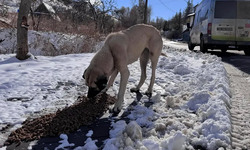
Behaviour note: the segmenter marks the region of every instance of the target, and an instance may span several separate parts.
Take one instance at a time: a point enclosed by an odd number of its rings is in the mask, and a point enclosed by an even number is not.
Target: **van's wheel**
[[[245,49],[244,52],[246,56],[250,56],[250,49]]]
[[[208,49],[204,42],[204,37],[202,36],[200,40],[200,50],[201,52],[206,53]]]
[[[190,37],[188,41],[188,46],[189,50],[194,50],[195,45],[191,43]]]

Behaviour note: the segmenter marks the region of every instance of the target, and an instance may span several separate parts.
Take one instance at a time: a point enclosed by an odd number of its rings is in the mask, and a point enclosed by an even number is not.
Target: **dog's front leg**
[[[118,112],[122,109],[122,105],[124,100],[124,96],[126,88],[126,87],[130,73],[126,65],[126,68],[121,71],[120,74],[121,74],[120,83],[118,95],[118,98],[114,106],[113,111],[117,113]]]
[[[118,73],[118,71],[119,70],[115,69],[110,78],[107,85],[102,91],[104,93],[112,86],[115,79]]]

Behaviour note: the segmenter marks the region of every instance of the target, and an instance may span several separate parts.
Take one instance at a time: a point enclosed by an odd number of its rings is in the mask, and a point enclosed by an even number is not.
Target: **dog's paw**
[[[150,98],[152,97],[152,92],[146,91],[145,94],[147,96]]]
[[[139,89],[137,88],[132,88],[131,87],[130,92],[135,93],[139,92]]]
[[[106,93],[108,89],[107,90],[106,88],[102,90],[101,93]]]
[[[115,114],[117,114],[121,111],[122,107],[122,102],[117,101],[114,105],[114,107],[109,111]]]
[[[111,109],[109,109],[109,113],[113,113],[114,115],[118,115],[120,113],[121,109],[115,108],[114,107]]]

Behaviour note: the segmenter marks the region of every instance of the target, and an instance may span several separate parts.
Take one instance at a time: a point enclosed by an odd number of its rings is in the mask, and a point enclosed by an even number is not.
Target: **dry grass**
[[[37,38],[36,42],[30,43],[28,43],[36,48],[36,45],[43,45],[41,52],[42,55],[49,56],[63,55],[66,54],[78,53],[95,52],[95,47],[97,43],[98,42],[102,40],[103,35],[96,29],[95,24],[94,22],[91,22],[86,25],[80,24],[76,24],[71,21],[70,20],[63,17],[59,17],[61,21],[56,20],[51,17],[45,16],[38,16],[34,17],[34,21],[33,21],[31,16],[29,16],[28,21],[29,26],[29,30],[32,30],[40,32],[45,32],[62,34],[62,36],[56,38],[60,38],[58,40],[61,38],[65,38],[65,34],[70,35],[74,35],[72,40],[68,41],[63,40],[65,42],[60,44],[60,47],[56,47],[50,40],[37,36]],[[7,21],[0,21],[3,23],[0,23],[0,28],[11,28],[15,29],[17,25],[17,14],[15,13],[10,13],[3,19]],[[4,53],[15,52],[12,50],[0,50],[1,52],[0,53]],[[81,44],[76,44],[73,40],[77,41]],[[79,42],[79,40],[84,40],[81,42]]]
[[[53,56],[61,54],[83,53],[90,52],[94,52],[94,48],[96,44],[97,41],[98,43],[101,39],[101,35],[97,29],[96,30],[95,25],[93,22],[88,24],[89,25],[75,24],[70,21],[70,20],[62,18],[61,16],[61,21],[58,21],[46,16],[41,16],[43,17],[35,17],[35,21],[36,25],[32,26],[33,30],[39,31],[54,32],[58,32],[68,34],[72,34],[82,36],[84,36],[84,44],[79,46],[80,45],[73,45],[69,43],[64,43],[60,48],[60,53],[59,50],[55,48],[52,43],[46,42],[44,43],[49,47],[46,49],[44,49],[45,55]],[[33,24],[31,18],[30,20],[30,24]]]

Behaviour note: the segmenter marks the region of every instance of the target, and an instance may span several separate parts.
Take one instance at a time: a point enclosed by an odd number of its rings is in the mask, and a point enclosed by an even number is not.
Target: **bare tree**
[[[160,18],[157,17],[156,22],[156,27],[158,30],[162,30],[164,25],[164,21],[165,21],[162,17]]]
[[[122,27],[128,28],[129,27],[133,25],[137,24],[138,16],[137,11],[137,7],[136,5],[132,7],[134,8],[130,9],[129,7],[124,7],[123,5],[120,9],[116,9],[114,14],[113,15],[121,21]]]
[[[96,28],[100,27],[98,28],[102,31],[103,31],[105,27],[105,16],[109,13],[111,13],[111,15],[114,10],[115,10],[116,0],[105,0],[99,1],[97,0],[93,3],[89,2],[91,1],[89,0],[86,1],[88,2],[90,7],[90,11],[92,12],[92,15],[96,24]]]
[[[193,6],[192,2],[189,1],[191,0],[188,0],[187,3],[187,5],[183,13],[183,19],[184,23],[188,23],[187,22],[188,17],[187,16],[193,12]]]
[[[137,0],[131,0],[131,3],[132,7],[136,5],[138,3]]]
[[[28,25],[28,15],[30,10],[31,4],[31,0],[21,0],[21,4],[20,5],[18,14],[17,29],[17,47],[16,58],[20,60],[24,60],[30,57],[30,55],[28,55]]]
[[[139,16],[138,23],[147,23],[148,20],[150,20],[151,12],[152,12],[152,8],[150,5],[148,8],[147,0],[139,0],[139,3],[138,8],[137,6]]]
[[[8,15],[8,7],[7,7],[4,5],[5,1],[3,1],[3,4],[0,4],[0,16],[3,17],[7,17]]]
[[[138,16],[137,7],[135,4],[131,9],[129,18],[130,26],[137,24]]]

